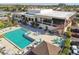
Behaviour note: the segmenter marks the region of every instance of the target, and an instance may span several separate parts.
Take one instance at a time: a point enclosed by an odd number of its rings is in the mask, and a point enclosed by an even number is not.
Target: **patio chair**
[[[24,54],[24,51],[19,51],[15,54],[20,55]]]
[[[37,39],[36,42],[39,43],[41,42],[41,39]]]
[[[5,47],[1,48],[0,47],[0,52],[4,55],[5,55],[4,50],[5,52]]]
[[[2,51],[6,48],[4,47],[2,48],[0,48],[0,51]]]
[[[62,41],[61,38],[57,37],[53,40],[54,43],[52,44],[58,44],[60,47],[62,45]]]
[[[52,30],[53,31],[49,30],[48,31],[49,34],[54,34],[54,31]]]
[[[54,40],[50,40],[54,43],[52,44],[57,44],[57,39],[55,38]]]
[[[42,29],[42,27],[37,27],[40,29]]]

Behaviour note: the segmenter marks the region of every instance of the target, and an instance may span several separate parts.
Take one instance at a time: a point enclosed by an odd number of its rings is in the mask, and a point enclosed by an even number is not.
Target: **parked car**
[[[76,50],[77,48],[77,46],[75,45],[73,45],[71,46],[73,50]]]
[[[71,29],[71,32],[78,33],[79,33],[79,29]]]
[[[79,38],[79,34],[78,33],[74,33],[72,32],[71,36],[77,38]]]
[[[77,55],[79,55],[79,47],[78,49],[77,45],[73,45],[71,46],[72,50],[72,54]]]

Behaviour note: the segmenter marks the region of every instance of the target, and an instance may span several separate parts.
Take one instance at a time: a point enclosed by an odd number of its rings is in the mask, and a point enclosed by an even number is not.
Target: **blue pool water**
[[[25,32],[26,33],[28,32],[26,31],[25,31],[21,28],[7,33],[5,34],[4,35],[4,36],[17,46],[20,48],[24,48],[25,47],[31,43],[32,43],[31,39],[26,38],[23,36]]]

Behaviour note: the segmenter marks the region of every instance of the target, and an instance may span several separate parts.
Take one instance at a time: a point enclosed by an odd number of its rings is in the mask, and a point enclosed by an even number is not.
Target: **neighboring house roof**
[[[11,12],[12,15],[23,15],[27,12]]]
[[[1,11],[0,10],[0,14],[7,14],[11,12]]]
[[[50,44],[44,41],[45,42],[43,42],[35,48],[31,50],[33,51],[31,52],[33,52],[38,55],[57,55],[61,49],[61,48]]]
[[[0,17],[0,20],[3,21],[8,20],[8,17]]]
[[[46,16],[44,17],[50,17],[63,19],[67,19],[75,14],[76,14],[76,12],[72,12],[60,11],[54,11],[51,9],[43,9],[45,10],[41,9],[43,10],[32,10],[28,12],[29,13],[25,15],[29,15],[42,16],[40,17],[44,16],[42,17]]]

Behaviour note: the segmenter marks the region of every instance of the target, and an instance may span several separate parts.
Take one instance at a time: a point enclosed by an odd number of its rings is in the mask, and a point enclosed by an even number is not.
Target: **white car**
[[[79,50],[76,45],[74,45],[72,46],[73,54],[75,54],[79,55]]]
[[[72,50],[77,50],[77,46],[75,45],[71,46],[72,48]]]

